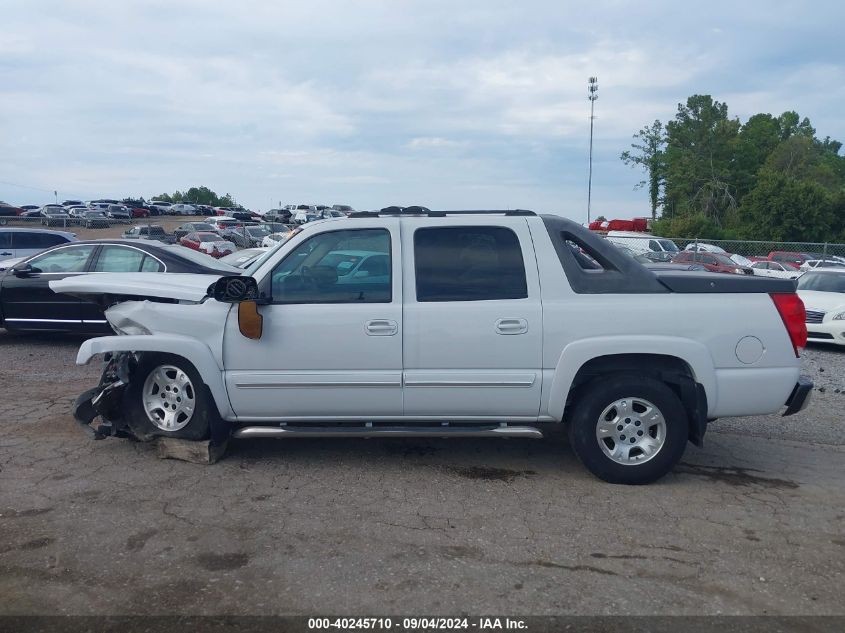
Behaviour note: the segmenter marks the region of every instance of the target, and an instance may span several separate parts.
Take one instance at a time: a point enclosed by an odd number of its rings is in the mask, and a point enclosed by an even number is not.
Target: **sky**
[[[2,0],[3,34],[0,38],[0,199],[15,204],[44,204],[57,198],[143,197],[204,185],[253,209],[265,210],[283,204],[349,204],[358,209],[417,204],[439,209],[524,208],[586,220],[589,134],[588,76],[598,76],[593,160],[592,217],[624,218],[650,215],[646,190],[634,190],[643,175],[619,160],[637,130],[657,119],[668,121],[690,94],[708,94],[728,104],[730,115],[744,120],[754,113],[794,110],[810,118],[819,135],[845,141],[845,51],[840,43],[845,7],[842,1],[689,2],[595,0],[591,2],[467,0],[256,1],[170,0],[103,2],[91,0]]]

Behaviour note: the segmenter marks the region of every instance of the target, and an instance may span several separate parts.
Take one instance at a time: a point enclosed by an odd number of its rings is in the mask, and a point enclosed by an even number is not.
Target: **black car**
[[[248,248],[261,246],[264,238],[272,232],[269,229],[260,225],[247,225],[226,231],[224,237],[230,240],[237,246],[241,248]]]
[[[229,217],[245,222],[247,222],[255,220],[255,216],[251,212],[244,210],[237,210],[229,213]]]
[[[49,205],[42,208],[40,212],[41,216],[41,224],[45,226],[61,226],[66,227],[73,223],[73,219],[71,217],[63,207],[55,205]]]
[[[95,241],[78,241],[53,247],[27,258],[0,274],[0,326],[10,331],[27,330],[96,333],[112,333],[100,306],[67,295],[54,293],[49,287],[49,281],[89,272],[122,272],[194,273],[224,275],[240,274],[241,270],[215,261],[205,255],[182,247],[147,241],[99,240]]]
[[[106,212],[108,217],[114,220],[122,222],[129,222],[131,218],[131,212],[126,206],[119,204],[110,204]]]
[[[90,210],[82,212],[82,214],[78,219],[81,224],[86,228],[108,228],[110,225],[110,219],[103,211]]]

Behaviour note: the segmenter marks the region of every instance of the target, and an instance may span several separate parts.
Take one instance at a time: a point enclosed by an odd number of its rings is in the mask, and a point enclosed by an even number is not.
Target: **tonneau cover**
[[[721,273],[716,273],[705,271],[658,271],[654,270],[653,273],[664,286],[674,293],[791,293],[796,291],[797,286],[796,281],[787,279],[759,276]]]

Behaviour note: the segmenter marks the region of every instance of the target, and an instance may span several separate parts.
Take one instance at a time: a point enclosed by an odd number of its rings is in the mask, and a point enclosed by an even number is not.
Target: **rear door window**
[[[517,235],[510,228],[469,226],[463,227],[418,228],[414,234],[414,249],[417,302],[502,300],[527,298],[527,285],[522,252]]]
[[[144,252],[132,248],[117,246],[104,246],[101,251],[94,269],[95,272],[135,272],[146,271],[155,272],[159,270],[159,265],[157,261],[147,256]],[[143,268],[147,260],[151,260],[155,266],[151,268]]]
[[[13,247],[17,249],[34,249],[41,250],[53,246],[64,243],[68,241],[65,237],[52,233],[47,233],[22,231],[20,232],[15,232],[13,236]]]

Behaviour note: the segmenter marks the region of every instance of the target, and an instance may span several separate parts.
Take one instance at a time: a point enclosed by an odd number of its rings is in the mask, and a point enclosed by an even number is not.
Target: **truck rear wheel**
[[[610,483],[629,484],[645,484],[655,481],[671,471],[683,455],[688,437],[688,419],[685,409],[676,394],[664,383],[654,378],[624,374],[595,378],[579,393],[570,417],[570,443],[575,453],[592,474]]]
[[[167,354],[145,354],[141,358],[125,393],[125,408],[130,426],[141,440],[150,439],[154,436],[163,436],[194,440],[200,440],[208,438],[211,417],[219,415],[196,369],[184,358]]]

